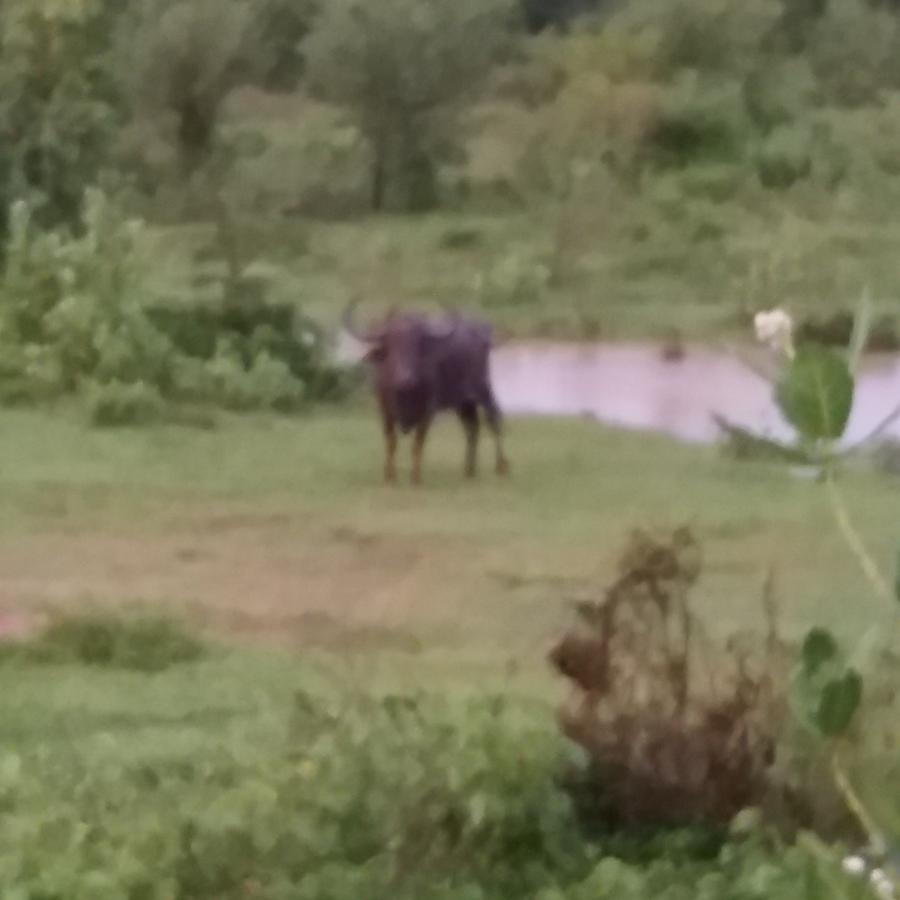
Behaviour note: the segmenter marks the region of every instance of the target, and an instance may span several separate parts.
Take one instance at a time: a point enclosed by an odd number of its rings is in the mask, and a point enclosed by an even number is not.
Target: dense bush
[[[13,206],[6,270],[0,288],[0,337],[5,355],[0,374],[0,391],[5,402],[27,402],[87,389],[92,421],[101,425],[133,424],[166,418],[165,404],[189,401],[240,409],[295,410],[310,400],[341,395],[345,378],[327,363],[323,334],[290,306],[276,307],[266,302],[263,289],[250,294],[234,292],[243,281],[226,282],[232,289],[218,308],[205,310],[189,303],[168,308],[157,301],[141,223],[123,221],[115,206],[99,191],[87,192],[79,237],[63,231],[45,232],[35,225],[27,203]]]
[[[156,423],[165,417],[165,401],[157,388],[139,381],[128,383],[114,381],[90,385],[88,393],[89,415],[91,423],[99,427],[113,427],[127,425],[138,425]]]
[[[760,180],[764,186],[774,188],[786,188],[808,175],[811,170],[811,139],[809,134],[797,127],[782,126],[773,130],[762,144],[758,155],[757,169]]]
[[[205,651],[204,644],[180,623],[167,617],[146,615],[123,617],[103,611],[89,614],[65,615],[56,618],[39,634],[23,643],[7,648],[7,656],[48,664],[75,663],[150,672],[161,671],[173,665],[198,660]]]
[[[8,752],[0,759],[0,836],[0,875],[6,890],[24,897],[75,900],[187,897],[202,900],[248,897],[320,900],[500,900],[614,897],[629,900],[700,897],[752,900],[793,895],[806,877],[802,858],[792,852],[780,859],[759,835],[724,846],[673,833],[641,858],[639,844],[620,839],[591,845],[578,833],[567,799],[555,784],[559,747],[542,707],[495,698],[449,701],[425,694],[377,699],[319,690],[298,692],[292,710],[262,697],[259,712],[203,733],[201,713],[184,719],[159,717],[150,742],[115,729],[108,716],[102,732],[79,739],[77,754],[69,741],[49,741],[29,757]],[[88,657],[109,658],[104,632],[91,637]],[[63,729],[74,721],[62,713]]]
[[[23,0],[10,0],[0,7],[0,208],[0,240],[5,239],[6,217],[12,202],[26,197],[38,199],[37,213],[43,225],[74,224],[78,220],[84,186],[94,182],[109,159],[117,119],[114,89],[105,62],[114,5],[107,2],[71,4],[36,4]]]
[[[512,306],[539,304],[546,295],[551,273],[547,265],[525,259],[520,254],[510,254],[498,261],[484,272],[476,276],[474,286],[480,295],[483,304],[488,308],[498,308]]]

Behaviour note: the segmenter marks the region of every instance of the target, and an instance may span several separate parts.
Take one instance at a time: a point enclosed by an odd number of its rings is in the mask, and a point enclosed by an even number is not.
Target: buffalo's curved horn
[[[429,337],[439,340],[444,340],[453,336],[459,327],[460,321],[460,317],[457,311],[453,310],[446,310],[446,318],[444,322],[440,323],[429,323],[428,328]]]
[[[355,310],[359,302],[359,298],[353,298],[347,305],[344,310],[341,319],[343,328],[356,340],[362,343],[372,343],[378,339],[378,335],[371,333],[365,333],[359,330],[355,324],[354,315]]]

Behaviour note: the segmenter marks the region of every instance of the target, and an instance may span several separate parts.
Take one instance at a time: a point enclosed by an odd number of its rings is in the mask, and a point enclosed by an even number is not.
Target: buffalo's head
[[[350,335],[367,346],[366,358],[374,363],[385,382],[392,390],[401,394],[415,392],[428,380],[435,370],[440,354],[441,345],[450,339],[458,328],[458,317],[450,314],[444,322],[436,323],[420,315],[389,313],[380,325],[364,330],[357,329],[353,316],[355,305],[354,301],[346,309],[343,316],[343,325]]]

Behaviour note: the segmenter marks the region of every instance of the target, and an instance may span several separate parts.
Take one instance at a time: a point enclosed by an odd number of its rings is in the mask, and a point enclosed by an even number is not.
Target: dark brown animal
[[[383,427],[385,446],[384,476],[389,483],[396,479],[395,458],[398,432],[413,432],[412,481],[420,484],[422,455],[429,428],[436,413],[454,409],[462,422],[466,437],[465,475],[472,477],[475,473],[481,409],[494,437],[497,474],[507,474],[508,462],[503,449],[500,411],[491,386],[489,374],[489,354],[492,342],[490,328],[484,323],[455,315],[440,324],[416,313],[390,313],[381,324],[364,331],[357,329],[353,321],[354,304],[349,304],[343,316],[344,327],[355,338],[369,347],[366,357],[371,366]]]

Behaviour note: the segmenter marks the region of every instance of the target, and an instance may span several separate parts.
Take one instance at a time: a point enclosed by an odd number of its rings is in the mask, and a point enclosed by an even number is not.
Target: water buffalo
[[[501,415],[489,379],[490,328],[484,323],[452,314],[443,322],[437,322],[417,313],[391,313],[378,325],[361,332],[355,325],[352,317],[355,304],[351,303],[344,312],[343,323],[349,334],[369,347],[366,357],[371,366],[383,429],[385,445],[384,478],[390,482],[395,480],[395,455],[398,428],[403,433],[413,432],[412,481],[420,484],[422,454],[429,427],[436,413],[443,410],[455,410],[463,425],[466,437],[465,475],[475,476],[480,407],[495,439],[497,474],[508,472],[508,462],[504,453],[501,432]]]

